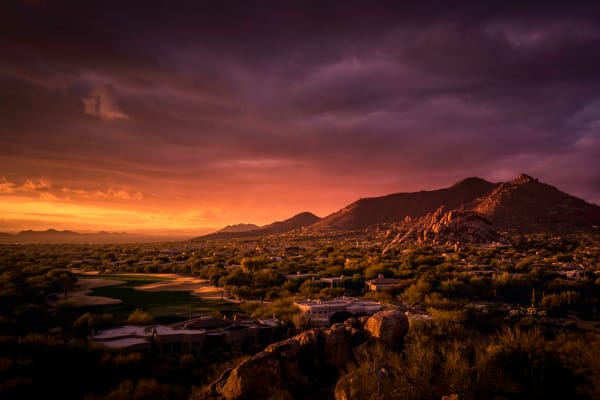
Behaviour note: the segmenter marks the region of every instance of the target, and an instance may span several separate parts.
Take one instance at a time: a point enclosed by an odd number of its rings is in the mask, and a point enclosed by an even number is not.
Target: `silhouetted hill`
[[[16,234],[0,233],[0,243],[9,244],[13,243],[28,244],[33,244],[37,243],[44,244],[91,243],[126,243],[148,241],[152,238],[142,235],[123,233],[112,233],[108,232],[88,233],[82,233],[66,230],[61,231],[53,229],[49,229],[44,231],[36,231],[30,230],[22,231]]]
[[[353,230],[362,229],[375,224],[384,223],[391,223],[411,219],[419,218],[436,211],[439,207],[444,206],[446,210],[461,208],[469,208],[480,198],[486,195],[499,185],[480,178],[467,178],[448,188],[430,191],[424,191],[409,193],[400,193],[379,197],[361,199],[326,217],[317,223],[311,226],[311,229]]]
[[[309,226],[321,220],[321,218],[309,212],[303,212],[283,221],[273,223],[265,226],[260,229],[262,230],[266,230],[272,233],[281,233],[300,228]]]
[[[194,241],[203,240],[226,239],[250,237],[262,236],[266,235],[284,233],[309,226],[320,220],[321,218],[309,212],[303,212],[283,221],[279,221],[253,230],[233,232],[226,232],[222,230],[211,234],[205,235],[192,239]]]
[[[216,232],[219,233],[230,233],[245,232],[260,229],[260,226],[254,224],[250,224],[240,223],[241,224],[229,225]]]

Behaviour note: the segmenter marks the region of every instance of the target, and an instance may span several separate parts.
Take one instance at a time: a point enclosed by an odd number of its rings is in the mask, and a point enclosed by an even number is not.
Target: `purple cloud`
[[[0,113],[5,117],[1,131],[0,167],[9,183],[37,177],[89,191],[127,187],[130,193],[144,193],[143,201],[192,203],[210,198],[211,203],[243,194],[249,213],[267,214],[276,201],[326,214],[358,197],[449,185],[466,176],[478,175],[498,181],[524,171],[591,201],[600,202],[599,128],[600,114],[600,12],[598,5],[535,2],[517,7],[500,1],[470,2],[433,8],[400,2],[294,4],[253,3],[151,2],[142,8],[115,2],[47,2],[41,7],[11,4],[0,18],[6,34],[0,36]],[[316,204],[315,187],[328,189]],[[293,191],[293,196],[265,196]],[[81,182],[95,182],[97,187],[87,187]]]

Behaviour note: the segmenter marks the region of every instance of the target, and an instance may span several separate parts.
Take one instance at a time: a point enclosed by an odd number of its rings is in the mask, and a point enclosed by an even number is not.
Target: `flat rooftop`
[[[320,306],[348,306],[352,305],[359,306],[381,306],[381,304],[371,300],[362,299],[354,298],[335,298],[337,299],[327,300],[312,299],[300,300],[296,301],[295,304],[301,306],[319,307]]]
[[[151,335],[151,330],[154,326],[145,326],[125,325],[120,327],[112,328],[104,330],[99,333],[92,336],[92,338],[96,340],[109,339],[115,339],[121,337],[146,337]]]
[[[154,329],[159,336],[180,335],[194,335],[203,334],[207,331],[203,329],[181,329],[163,325],[140,326],[130,325],[126,325],[124,326],[108,329],[96,334],[91,337],[93,340],[104,341],[109,341],[113,342],[118,340],[128,338],[139,338],[145,340],[151,336]]]
[[[105,346],[109,348],[126,348],[134,346],[148,346],[149,344],[148,339],[137,338],[125,338],[123,339],[119,339],[109,341],[101,343]]]

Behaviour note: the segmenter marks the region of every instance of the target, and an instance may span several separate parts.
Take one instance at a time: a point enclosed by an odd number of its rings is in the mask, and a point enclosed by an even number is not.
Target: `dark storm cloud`
[[[600,7],[589,3],[529,2],[525,5],[500,1],[407,3],[403,2],[164,2],[48,1],[43,3],[10,3],[1,14],[0,110],[6,118],[0,132],[4,144],[2,172],[15,181],[19,174],[74,180],[68,166],[78,166],[79,179],[119,180],[148,187],[150,181],[178,184],[194,179],[203,182],[202,190],[224,191],[222,184],[273,185],[290,176],[306,181],[340,182],[360,196],[443,185],[466,176],[481,175],[490,179],[509,179],[522,170],[599,203],[600,37]]]

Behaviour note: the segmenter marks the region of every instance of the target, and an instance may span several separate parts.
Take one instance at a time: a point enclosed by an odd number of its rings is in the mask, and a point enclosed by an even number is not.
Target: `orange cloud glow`
[[[0,225],[3,230],[12,232],[29,229],[63,229],[93,231],[99,230],[156,233],[188,233],[192,235],[217,229],[225,225],[241,222],[264,224],[283,219],[302,211],[308,210],[325,213],[333,210],[322,211],[324,201],[332,192],[325,187],[315,190],[310,203],[305,196],[299,196],[293,186],[281,191],[275,186],[268,188],[239,186],[239,190],[231,192],[204,192],[196,187],[183,188],[167,182],[139,190],[128,188],[72,188],[44,179],[28,179],[21,182],[13,182],[6,179],[0,180]]]
[[[71,229],[87,231],[94,230],[141,232],[164,232],[198,231],[200,226],[206,226],[207,222],[201,213],[188,212],[170,213],[159,210],[139,210],[93,205],[74,204],[58,200],[51,195],[46,194],[38,200],[18,196],[0,199],[0,221],[2,221],[15,231],[33,227],[37,229]],[[7,221],[13,221],[10,225]]]
[[[60,191],[67,196],[71,196],[80,197],[86,199],[108,199],[115,198],[113,199],[132,200],[142,200],[144,195],[140,192],[131,192],[127,190],[123,189],[92,190],[76,189],[72,189],[64,187]]]

